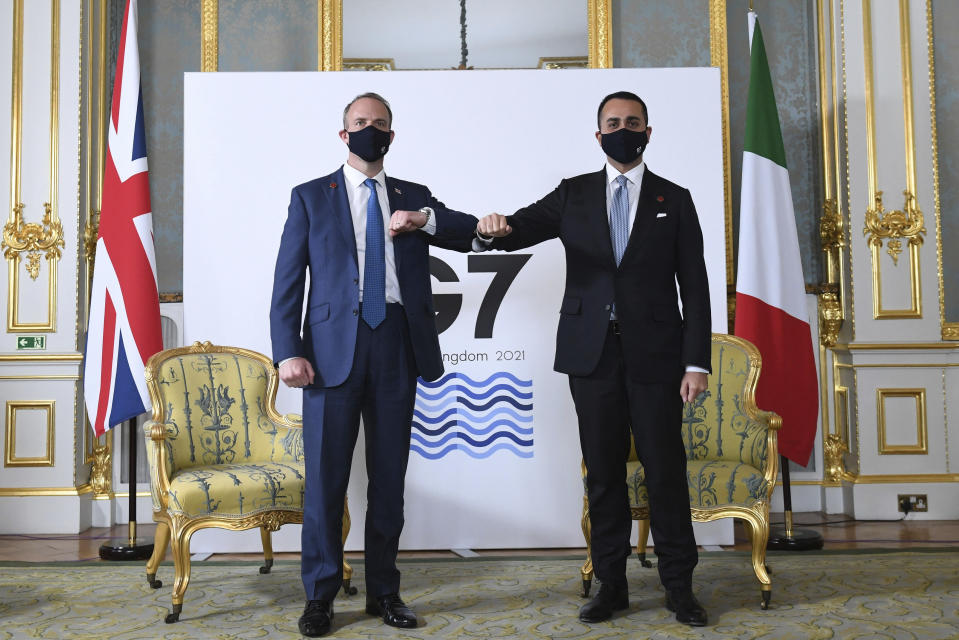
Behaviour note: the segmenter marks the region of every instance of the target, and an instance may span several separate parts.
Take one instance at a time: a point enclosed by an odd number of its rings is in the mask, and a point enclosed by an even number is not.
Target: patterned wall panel
[[[956,28],[959,24],[959,4],[951,0],[932,0],[934,42],[935,92],[938,146],[939,191],[942,232],[942,264],[944,296],[944,317],[947,322],[959,324],[959,253],[956,249],[959,245],[959,191],[956,187],[959,182],[959,38],[955,38]]]
[[[615,67],[656,67],[709,66],[710,60],[708,0],[677,0],[666,3],[655,0],[614,0],[612,7],[613,57]]]
[[[200,0],[142,0],[139,4],[139,39],[141,59],[141,78],[146,124],[151,186],[151,199],[156,250],[159,292],[182,292],[182,209],[183,187],[182,173],[183,99],[183,72],[200,71]]]
[[[219,71],[316,71],[317,61],[317,0],[260,0],[253,2],[246,0],[219,0]]]
[[[762,1],[753,3],[759,17],[774,85],[793,197],[805,283],[817,284],[824,279],[819,233],[823,196],[818,104],[818,82],[815,1],[789,2]],[[749,49],[747,23],[748,0],[729,0],[727,7],[730,105],[731,173],[734,228],[738,246],[738,223],[746,101],[749,77]]]

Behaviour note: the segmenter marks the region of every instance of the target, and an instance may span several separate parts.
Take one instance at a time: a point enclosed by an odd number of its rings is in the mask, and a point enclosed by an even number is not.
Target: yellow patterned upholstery
[[[693,520],[704,522],[726,517],[738,517],[746,521],[751,538],[753,568],[761,585],[764,609],[768,604],[772,585],[765,564],[765,551],[769,533],[769,504],[778,469],[777,434],[782,419],[775,413],[759,410],[755,403],[755,390],[761,366],[758,350],[746,340],[723,334],[712,334],[712,372],[709,376],[708,389],[693,401],[684,405],[682,432],[687,454],[687,479]],[[644,470],[632,447],[627,462],[626,483],[632,517],[641,523],[638,551],[643,566],[652,566],[645,559],[649,512]],[[584,591],[588,593],[592,577],[592,563],[589,554],[582,570]],[[589,524],[588,504],[584,495],[583,529],[589,551]]]
[[[146,366],[146,380],[153,405],[153,418],[144,425],[151,476],[151,492],[157,529],[154,553],[147,565],[147,580],[155,589],[163,585],[154,577],[171,541],[175,568],[173,611],[165,620],[173,623],[178,619],[190,575],[189,537],[200,528],[216,527],[237,530],[260,528],[266,562],[260,573],[268,573],[272,564],[271,532],[288,523],[302,523],[305,477],[301,419],[295,415],[280,416],[274,406],[279,378],[271,360],[259,353],[239,348],[197,343],[189,347],[165,350],[151,357]],[[344,562],[344,587],[350,592],[351,567]],[[344,514],[344,540],[349,527],[348,512]]]

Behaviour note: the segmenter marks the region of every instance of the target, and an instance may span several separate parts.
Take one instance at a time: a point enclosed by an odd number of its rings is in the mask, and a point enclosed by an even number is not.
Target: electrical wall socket
[[[899,512],[928,512],[928,500],[926,494],[899,494],[897,502]]]

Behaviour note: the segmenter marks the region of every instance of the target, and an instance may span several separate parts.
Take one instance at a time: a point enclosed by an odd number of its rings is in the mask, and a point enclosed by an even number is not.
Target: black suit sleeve
[[[567,181],[563,180],[557,188],[538,201],[522,209],[507,217],[508,224],[512,227],[512,232],[508,236],[494,239],[490,248],[508,251],[513,251],[530,247],[544,241],[558,237],[560,233],[562,215],[568,193]]]
[[[677,258],[677,276],[683,308],[684,324],[681,356],[683,366],[694,365],[711,371],[711,315],[708,280],[703,251],[703,239],[701,229],[693,202],[688,190],[684,190],[684,200],[680,213],[676,252]]]
[[[429,244],[442,248],[466,253],[472,251],[472,242],[478,222],[477,217],[448,208],[444,204],[427,191],[428,206],[434,211],[436,230],[434,234],[429,236]]]

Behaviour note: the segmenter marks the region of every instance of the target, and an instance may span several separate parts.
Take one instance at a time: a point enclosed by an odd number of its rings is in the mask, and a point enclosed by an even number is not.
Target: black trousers
[[[611,323],[597,369],[587,376],[570,376],[569,382],[578,418],[581,447],[587,470],[587,491],[591,523],[591,551],[595,574],[600,581],[614,586],[626,587],[626,561],[632,551],[629,542],[631,523],[625,480],[625,465],[629,450],[629,432],[633,434],[639,459],[644,466],[649,497],[650,522],[661,581],[666,589],[686,588],[691,585],[692,572],[699,559],[692,527],[686,475],[686,456],[681,434],[682,412],[679,377],[660,383],[642,383],[631,380],[628,374],[631,363],[624,361],[620,340]]]

